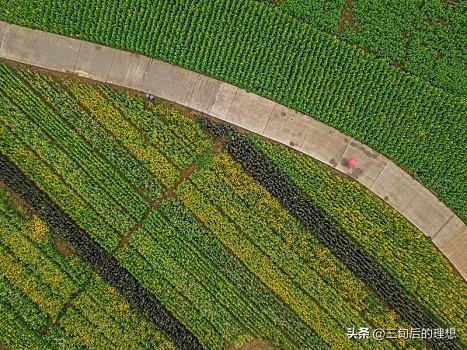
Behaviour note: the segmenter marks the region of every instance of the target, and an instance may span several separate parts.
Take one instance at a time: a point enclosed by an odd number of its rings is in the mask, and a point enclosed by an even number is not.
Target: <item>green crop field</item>
[[[357,45],[368,53],[388,61],[394,66],[423,79],[442,89],[465,97],[467,93],[467,76],[465,51],[467,31],[467,3],[463,1],[445,1],[439,0],[419,1],[367,0],[266,0],[281,11],[309,24],[322,31],[334,35],[352,45]]]
[[[96,1],[46,0],[41,1],[19,0],[0,0],[0,19],[7,21],[146,54],[218,78],[282,103],[328,124],[384,154],[431,189],[465,221],[467,217],[466,192],[467,173],[465,167],[467,132],[467,121],[465,52],[466,2],[436,1],[385,1],[381,0],[329,1],[179,0],[110,0]]]
[[[144,348],[163,349],[175,349],[174,345],[163,335],[121,296],[114,287],[93,272],[90,264],[85,263],[69,244],[61,237],[59,232],[55,232],[24,203],[2,186],[0,191],[0,344],[9,349],[105,349],[111,347],[115,349],[140,349]]]
[[[172,349],[245,349],[263,340],[261,349],[460,349],[466,345],[466,283],[427,238],[390,207],[350,179],[341,177],[311,158],[251,135],[246,135],[159,100],[153,101],[107,86],[50,75],[0,62],[0,277],[0,345],[10,349]],[[457,339],[447,341],[348,339],[348,327],[396,328],[456,328]]]

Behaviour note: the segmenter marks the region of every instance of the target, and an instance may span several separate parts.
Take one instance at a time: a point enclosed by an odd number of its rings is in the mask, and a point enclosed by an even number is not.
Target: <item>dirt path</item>
[[[58,323],[63,315],[66,313],[67,309],[73,305],[73,301],[84,291],[91,280],[96,271],[100,268],[101,265],[96,265],[93,270],[90,271],[89,275],[80,288],[71,294],[69,299],[65,303],[61,309],[58,313],[54,321],[51,316],[47,313],[47,322],[45,326],[38,331],[46,336],[51,327],[52,327]]]
[[[241,346],[238,350],[277,350],[280,349],[269,341],[263,340],[253,340]]]
[[[345,33],[346,27],[355,32],[358,32],[358,29],[356,25],[357,23],[353,16],[352,4],[353,0],[346,0],[345,6],[344,7],[340,15],[340,17],[338,25],[338,34],[340,35]]]
[[[156,207],[165,199],[170,196],[175,196],[174,192],[177,188],[183,181],[187,179],[202,165],[197,162],[193,162],[185,169],[180,171],[180,176],[171,188],[166,188],[166,192],[160,197],[154,201],[150,201],[151,205],[145,212],[142,217],[134,227],[130,231],[127,235],[122,238],[117,247],[112,250],[112,254],[113,254],[124,246],[130,239],[141,227],[143,223],[147,218],[153,210]],[[226,138],[221,140],[217,140],[215,143],[215,147],[211,149],[207,149],[204,151],[204,155],[216,153],[222,151],[224,145],[226,141]]]

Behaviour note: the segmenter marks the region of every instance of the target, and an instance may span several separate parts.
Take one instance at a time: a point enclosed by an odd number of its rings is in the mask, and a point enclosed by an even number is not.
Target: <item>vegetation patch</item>
[[[38,339],[42,342],[51,331],[64,320],[77,325],[86,304],[86,289],[96,285],[96,295],[106,295],[106,288],[98,286],[101,281],[123,298],[114,305],[118,312],[141,309],[141,320],[170,337],[172,343],[185,348],[236,349],[259,338],[284,349],[357,349],[426,348],[431,345],[421,340],[370,340],[362,342],[347,337],[347,327],[406,328],[433,319],[439,324],[456,327],[463,343],[465,319],[465,282],[453,272],[446,259],[398,214],[352,181],[336,176],[313,160],[251,136],[242,136],[247,141],[237,145],[223,135],[218,139],[206,132],[204,119],[188,117],[173,107],[139,98],[101,84],[92,85],[2,64],[0,78],[0,148],[4,184],[26,200],[39,218],[74,247],[66,257],[53,248],[53,236],[49,240],[50,248],[58,259],[69,259],[78,254],[90,273],[85,275],[60,298],[46,289],[37,291],[37,298],[51,304],[37,322],[31,319],[11,327],[30,327],[32,321],[42,332]],[[281,197],[256,177],[255,169],[245,168],[241,157],[252,150],[268,161],[295,190]],[[95,327],[63,326],[68,333],[75,327],[94,348],[107,341],[116,348],[129,348],[118,341],[123,337],[111,337],[112,328],[103,321]],[[323,238],[325,233],[348,245],[350,251],[337,250]],[[358,252],[365,262],[378,261],[358,270],[348,261]],[[44,237],[44,226],[31,220],[30,229],[35,240]],[[421,304],[409,317],[405,313],[408,302]],[[94,325],[105,313],[85,313]],[[364,206],[378,219],[376,223],[361,214]],[[375,266],[384,270],[380,281],[371,273]],[[303,225],[303,215],[314,214],[309,225]],[[145,337],[127,341],[137,348]],[[302,211],[303,197],[314,204]],[[402,296],[402,300],[388,302],[392,294]],[[12,283],[23,285],[15,275],[9,275]],[[420,277],[410,275],[415,269],[421,269]],[[392,229],[397,240],[388,238]],[[383,249],[384,244],[390,244],[391,249]]]
[[[299,191],[277,167],[244,137],[234,133],[226,146],[230,155],[244,167],[246,171],[251,172],[255,179],[259,182],[308,230],[313,232],[324,245],[355,274],[367,284],[409,323],[418,328],[444,328],[425,310],[419,306],[397,281],[384,270],[380,264],[364,251],[358,243],[347,236],[344,231],[334,224],[320,208]],[[212,126],[211,130],[216,134],[223,137],[233,133],[228,128]],[[455,347],[454,341],[449,344],[443,341],[434,340],[433,345],[439,349]]]
[[[270,342],[263,340],[253,340],[243,345],[237,350],[273,350],[278,349],[276,345],[275,345]]]
[[[0,191],[0,288],[0,344],[5,349],[80,349],[85,348],[104,349],[112,346],[116,349],[175,349],[174,344],[144,318],[141,312],[131,306],[117,290],[95,273],[90,265],[74,252],[68,252],[65,257],[54,250],[54,244],[57,240],[49,224],[42,220],[31,208],[26,207],[30,216],[26,217],[11,204],[17,194],[4,187]],[[19,187],[22,180],[10,172],[4,172],[9,167],[2,157],[0,178],[8,177],[7,183],[14,183],[13,187]],[[37,230],[39,225],[41,229],[39,236]]]
[[[467,8],[466,3],[462,1],[403,1],[381,0],[286,0],[272,3],[275,8],[305,22],[321,31],[334,35],[352,45],[356,45],[372,55],[385,60],[411,74],[421,78],[442,89],[460,95],[467,96],[467,74],[465,68],[465,55],[462,50],[465,45],[466,30],[465,15]]]
[[[381,60],[365,54],[361,48],[350,46],[318,30],[313,26],[265,3],[249,0],[212,0],[116,1],[112,0],[83,2],[46,0],[38,3],[25,0],[0,0],[0,19],[146,54],[171,63],[221,79],[279,102],[328,124],[382,153],[437,192],[442,200],[463,219],[467,218],[465,165],[461,160],[466,158],[467,108],[464,92],[455,93],[466,86],[463,44],[467,26],[463,25],[465,1],[454,5],[446,3],[439,10],[435,1],[425,2],[424,11],[419,11],[414,1],[391,1],[395,10],[386,16],[386,8],[377,1],[357,1],[352,3],[352,17],[364,34],[355,39],[388,60]],[[173,167],[167,166],[156,150],[148,150],[136,155],[145,162],[155,159],[163,170],[159,175],[169,182],[174,180]],[[430,80],[412,76],[390,65],[392,60],[399,64],[404,56],[408,57],[405,65],[422,77],[436,75],[439,83],[436,88]],[[341,12],[341,3],[331,2],[333,22]],[[323,6],[312,0],[313,19],[327,18],[317,16]],[[437,18],[454,23],[447,32]],[[423,29],[418,32],[412,30],[412,23]],[[386,30],[389,43],[379,33]],[[445,90],[446,82],[457,89]]]

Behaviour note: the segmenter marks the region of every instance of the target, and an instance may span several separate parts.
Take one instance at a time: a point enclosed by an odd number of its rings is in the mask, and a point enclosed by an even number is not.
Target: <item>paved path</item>
[[[315,158],[350,176],[368,188],[398,211],[427,236],[431,237],[437,246],[467,280],[467,230],[465,224],[430,192],[387,158],[359,142],[322,123],[279,104],[226,83],[152,58],[58,35],[0,22],[0,57],[57,71],[76,73],[81,76],[147,92],[203,112],[214,117],[287,145]],[[357,167],[348,167],[348,160],[354,157],[358,159]]]

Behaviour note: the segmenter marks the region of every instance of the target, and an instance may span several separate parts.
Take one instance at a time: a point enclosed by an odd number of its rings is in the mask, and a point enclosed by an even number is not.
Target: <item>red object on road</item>
[[[355,158],[350,158],[348,161],[349,166],[352,168],[356,166],[357,164],[357,159]]]

